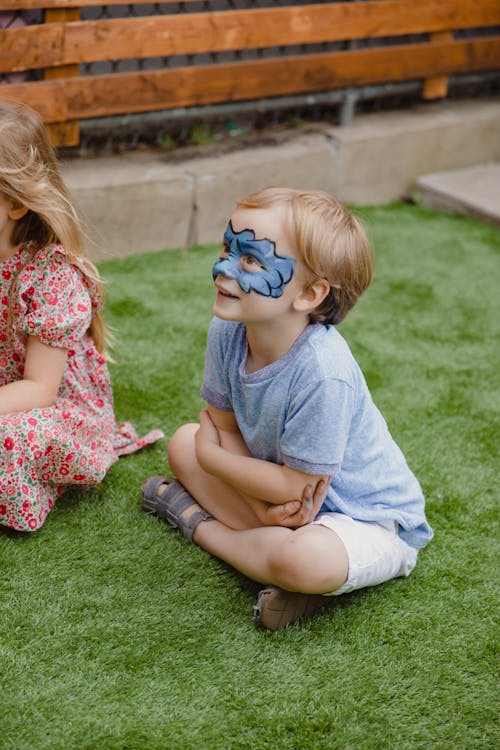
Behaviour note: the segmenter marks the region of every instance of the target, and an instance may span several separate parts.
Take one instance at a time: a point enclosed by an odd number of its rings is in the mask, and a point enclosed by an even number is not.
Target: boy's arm
[[[206,410],[200,412],[200,428],[196,436],[196,449],[198,460],[205,471],[221,479],[244,495],[277,505],[302,498],[311,484],[315,485],[322,480],[330,480],[325,476],[313,477],[309,474],[288,467],[252,457],[243,441],[233,414],[222,412],[209,407],[210,413]],[[244,444],[244,451],[232,452],[229,445],[235,445],[238,438]]]
[[[251,454],[244,440],[235,417],[234,412],[226,412],[211,405],[207,404],[206,410],[213,425],[216,429],[219,437],[219,443],[225,450],[250,457]]]
[[[280,525],[288,527],[297,527],[312,521],[323,501],[326,494],[326,487],[308,485],[303,492],[302,497],[277,505],[259,499],[241,491],[239,493],[245,501],[252,509],[262,523],[266,525]],[[226,412],[208,404],[207,411],[213,424],[217,429],[219,445],[225,450],[232,454],[250,457],[252,456],[242,436],[233,412]]]

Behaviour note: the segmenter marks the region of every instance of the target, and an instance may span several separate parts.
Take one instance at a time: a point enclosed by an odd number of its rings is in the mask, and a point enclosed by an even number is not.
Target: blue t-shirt
[[[424,499],[419,483],[409,468],[401,451],[390,435],[386,422],[373,402],[364,378],[345,340],[333,326],[319,324],[307,326],[287,354],[270,365],[251,373],[246,373],[247,345],[246,330],[244,324],[214,318],[209,329],[204,381],[200,392],[203,399],[216,408],[234,412],[241,433],[252,455],[257,458],[288,466],[313,475],[332,474],[333,478],[322,510],[341,512],[353,518],[368,521],[396,521],[400,537],[413,547],[423,547],[432,537],[432,531],[425,518]]]

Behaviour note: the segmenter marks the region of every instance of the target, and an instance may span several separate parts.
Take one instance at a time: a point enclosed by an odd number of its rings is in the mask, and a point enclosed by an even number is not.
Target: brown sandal
[[[299,619],[323,608],[327,603],[331,601],[331,597],[320,595],[312,595],[286,591],[274,586],[270,586],[259,592],[256,604],[253,609],[253,619],[259,626],[272,630],[278,630],[286,627]]]
[[[174,528],[179,529],[186,538],[191,541],[195,530],[200,522],[208,520],[213,520],[213,516],[200,507],[186,518],[183,517],[184,512],[193,505],[199,506],[197,502],[187,491],[181,483],[171,477],[165,476],[154,476],[147,479],[142,486],[142,507],[146,512],[156,515]],[[163,484],[167,487],[162,494],[158,496],[158,491]]]

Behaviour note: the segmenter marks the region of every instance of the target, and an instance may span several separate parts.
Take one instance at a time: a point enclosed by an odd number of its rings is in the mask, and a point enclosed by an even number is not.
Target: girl
[[[131,452],[163,436],[157,429],[140,441],[130,424],[116,425],[111,386],[106,361],[107,332],[101,314],[101,286],[97,269],[83,254],[82,229],[59,172],[46,130],[38,114],[26,106],[0,101],[0,524],[22,531],[34,531],[43,524],[55,501],[69,484],[98,485],[119,455]]]

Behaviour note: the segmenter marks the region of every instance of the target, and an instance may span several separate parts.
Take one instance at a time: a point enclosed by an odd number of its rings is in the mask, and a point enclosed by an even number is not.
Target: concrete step
[[[418,202],[428,208],[479,219],[496,226],[500,226],[500,162],[485,164],[459,169],[422,175],[418,178],[416,193]]]

